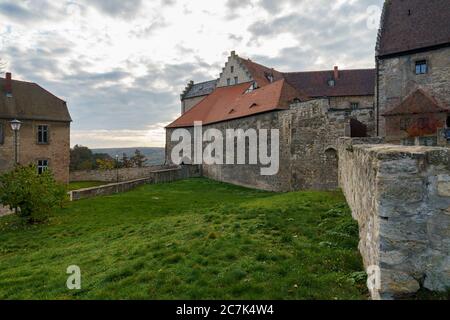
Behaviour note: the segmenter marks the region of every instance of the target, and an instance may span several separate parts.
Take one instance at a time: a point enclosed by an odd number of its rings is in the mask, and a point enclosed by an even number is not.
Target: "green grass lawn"
[[[68,185],[68,191],[78,190],[81,189],[99,186],[108,184],[107,182],[91,181],[85,181],[81,182],[70,182]]]
[[[252,190],[203,179],[192,179],[169,184],[147,185],[127,193],[76,202],[54,213],[46,224],[23,226],[15,216],[0,218],[0,299],[368,299],[361,259],[357,249],[358,229],[340,192],[301,192],[278,194]],[[82,273],[82,290],[70,292],[66,287],[66,270],[69,265],[79,265]]]

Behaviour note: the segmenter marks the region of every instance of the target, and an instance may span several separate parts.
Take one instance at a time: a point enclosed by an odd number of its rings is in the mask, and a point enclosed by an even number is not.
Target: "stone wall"
[[[37,166],[38,160],[48,160],[49,167],[53,172],[57,181],[68,184],[69,178],[70,148],[70,123],[65,122],[39,121],[23,120],[21,128],[18,135],[18,153],[19,163],[23,165],[33,164]],[[14,134],[11,128],[8,120],[0,119],[0,123],[3,125],[4,135],[4,139],[3,144],[0,144],[0,173],[11,170],[14,166],[15,157],[14,144]],[[49,144],[37,144],[37,129],[38,125],[49,125]]]
[[[334,97],[330,98],[330,106],[329,111],[338,115],[343,115],[346,117],[351,117],[363,123],[367,126],[367,132],[368,136],[376,136],[375,118],[374,95],[370,96],[350,96]],[[356,109],[351,108],[352,103],[356,103],[360,106]]]
[[[109,170],[88,170],[76,171],[70,172],[70,182],[92,181],[109,182],[117,182],[117,180],[120,182],[134,180],[148,177],[151,172],[163,169],[168,167],[166,166],[148,166],[150,167],[134,168],[124,168]]]
[[[341,139],[338,149],[340,185],[352,210],[353,217],[358,221],[360,229],[360,250],[366,267],[375,266],[380,269],[380,287],[372,290],[372,297],[387,299],[417,292],[422,287],[435,291],[442,291],[450,288],[450,149],[433,147],[412,147],[381,144],[377,145],[370,145],[364,140]]]
[[[349,119],[359,112],[365,112],[365,109],[352,113],[345,110],[331,111],[328,99],[318,99],[292,105],[289,110],[270,112],[209,125],[203,127],[203,132],[212,128],[220,130],[225,138],[226,129],[270,129],[279,129],[280,135],[280,163],[278,175],[270,176],[262,176],[260,170],[262,165],[227,165],[223,164],[203,165],[203,172],[204,176],[217,180],[244,186],[271,191],[290,191],[304,189],[313,189],[322,190],[335,189],[338,185],[337,160],[337,138],[350,135]],[[171,150],[178,142],[171,142],[171,135],[174,129],[166,129],[166,163],[171,163]],[[365,120],[361,117],[363,121],[373,122],[370,117]],[[193,128],[187,128],[190,132],[193,138]],[[248,141],[245,148],[248,155]]]
[[[123,182],[110,184],[101,186],[77,190],[69,192],[71,201],[75,201],[94,197],[114,194],[129,191],[141,185],[148,184],[152,184],[167,183],[189,178],[201,176],[201,170],[199,166],[182,166],[176,168],[152,171],[146,178]]]
[[[380,83],[379,88],[379,106],[380,136],[384,137],[386,135],[385,128],[385,120],[382,114],[396,106],[409,94],[419,87],[421,87],[430,92],[438,99],[450,106],[450,65],[449,60],[450,52],[450,48],[444,48],[436,50],[385,59],[379,61],[379,79]],[[415,75],[415,62],[422,60],[427,60],[428,64],[428,74]]]

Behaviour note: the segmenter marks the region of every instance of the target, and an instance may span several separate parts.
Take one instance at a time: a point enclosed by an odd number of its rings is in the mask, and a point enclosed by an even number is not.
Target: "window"
[[[267,75],[267,78],[270,83],[272,83],[274,80],[274,78],[272,74],[268,74],[270,75]]]
[[[234,66],[231,66],[231,73],[234,73]]]
[[[421,60],[423,61],[417,61],[416,64],[416,69],[415,71],[417,75],[422,74],[426,74],[428,70],[427,61],[425,60]]]
[[[330,87],[334,87],[335,85],[335,80],[331,79],[329,80],[328,81],[328,86]]]
[[[356,110],[359,109],[359,103],[357,102],[352,102],[351,101],[350,106],[352,110]]]
[[[47,125],[39,125],[37,135],[38,133],[38,140],[37,138],[38,144],[48,144],[49,142],[49,130]]]
[[[4,132],[3,123],[0,123],[0,145],[4,144]]]
[[[227,80],[227,84],[228,86],[231,85],[231,80],[229,77]]]
[[[238,84],[238,77],[234,77],[234,84]]]
[[[48,160],[38,160],[37,171],[38,169],[38,174],[42,174],[44,172],[48,169]]]

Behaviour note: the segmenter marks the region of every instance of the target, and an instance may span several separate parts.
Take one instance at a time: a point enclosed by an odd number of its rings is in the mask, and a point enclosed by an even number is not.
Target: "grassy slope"
[[[169,184],[144,186],[128,193],[76,202],[54,214],[48,224],[25,227],[19,226],[15,217],[0,218],[0,298],[66,299],[257,299],[365,299],[367,295],[362,274],[362,262],[357,250],[357,226],[352,220],[342,195],[338,193],[306,192],[279,194],[256,191],[202,179],[193,179]],[[80,266],[82,273],[82,290],[75,292],[66,290],[66,267],[73,264]]]

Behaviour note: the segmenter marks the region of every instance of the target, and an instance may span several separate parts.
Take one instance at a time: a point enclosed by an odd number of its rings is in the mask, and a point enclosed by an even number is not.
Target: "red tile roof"
[[[383,56],[445,44],[450,44],[450,0],[391,0],[385,2],[377,46],[377,56]]]
[[[280,80],[284,78],[282,74],[282,73],[279,72],[275,70],[259,64],[254,62],[249,59],[238,58],[240,59],[242,64],[246,67],[251,74],[253,78],[257,83],[260,87],[262,87],[270,83],[269,78],[268,80],[268,75],[272,75],[274,80],[275,81]]]
[[[5,92],[7,82],[4,78],[0,78],[0,118],[6,119],[31,120],[59,121],[68,122],[72,122],[66,102],[54,95],[37,84],[29,82],[14,80],[12,80],[12,96],[8,97]]]
[[[293,86],[313,98],[324,97],[353,96],[357,96],[374,95],[375,85],[375,69],[358,69],[353,70],[339,70],[339,78],[335,81],[335,85],[331,87],[328,83],[329,80],[334,79],[334,70],[324,71],[301,72],[283,73],[284,78]]]
[[[399,105],[388,111],[383,114],[383,116],[390,116],[410,114],[439,113],[444,112],[450,112],[449,108],[445,106],[428,93],[422,89],[417,89],[403,100]]]
[[[252,83],[248,82],[232,86],[220,87],[195,106],[169,125],[166,128],[188,127],[193,126],[195,121],[201,121],[205,124],[210,124],[276,110],[288,109],[293,100],[297,98],[305,102],[308,98],[303,94],[290,85],[283,79],[281,79],[251,92],[245,93]]]

